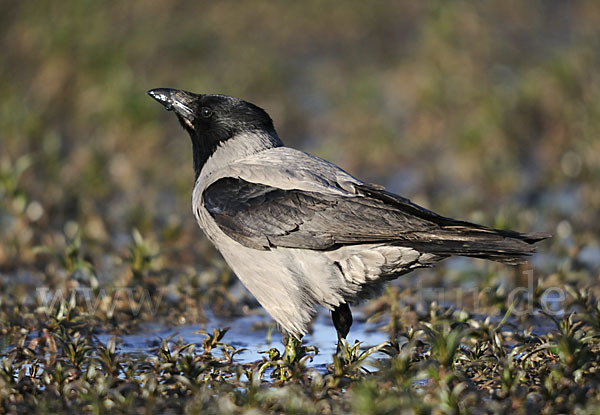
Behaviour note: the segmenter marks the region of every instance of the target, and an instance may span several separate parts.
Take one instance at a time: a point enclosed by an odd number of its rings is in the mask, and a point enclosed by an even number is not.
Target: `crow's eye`
[[[212,111],[211,109],[207,107],[203,107],[201,110],[201,113],[203,117],[207,118],[211,116],[213,112]]]

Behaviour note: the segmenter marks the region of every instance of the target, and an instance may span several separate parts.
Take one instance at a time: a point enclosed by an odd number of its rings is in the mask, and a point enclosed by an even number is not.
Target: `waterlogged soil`
[[[224,329],[228,331],[223,340],[228,344],[241,351],[236,354],[235,361],[241,364],[251,364],[263,361],[268,358],[269,349],[283,350],[285,346],[282,342],[282,336],[274,327],[273,321],[262,312],[233,318],[216,316],[210,311],[206,311],[207,324],[191,324],[174,327],[170,325],[155,323],[145,323],[134,333],[116,336],[106,333],[95,335],[97,341],[106,346],[112,338],[116,338],[119,352],[138,360],[154,355],[164,340],[179,344],[192,344],[200,348],[207,337],[207,333],[212,333],[214,329]],[[309,333],[301,340],[305,344],[316,347],[318,351],[306,363],[306,367],[316,369],[325,375],[337,351],[337,337],[328,311],[322,309],[316,317]],[[539,311],[518,320],[515,316],[502,317],[471,314],[470,318],[481,323],[488,321],[494,324],[503,323],[502,332],[510,337],[525,324],[533,336],[545,336],[557,330],[556,326],[548,316]],[[365,321],[362,312],[355,312],[352,328],[347,338],[349,344],[361,343],[361,349],[368,349],[389,341],[390,337],[384,324]],[[370,356],[375,360],[389,358],[381,351]],[[400,335],[396,340],[403,344],[407,341],[405,336]],[[373,369],[368,360],[366,367]],[[561,313],[557,313],[553,316],[560,318]],[[452,307],[448,310],[456,310]]]
[[[239,363],[254,363],[262,360],[268,356],[268,351],[272,348],[283,349],[280,333],[273,328],[272,320],[262,313],[232,318],[219,317],[208,311],[206,324],[200,325],[196,324],[179,326],[175,328],[166,326],[162,324],[144,324],[139,332],[118,336],[118,347],[121,353],[129,354],[138,359],[147,356],[154,355],[163,340],[168,339],[184,344],[194,344],[200,347],[206,338],[205,332],[212,333],[213,329],[229,328],[224,340],[235,349],[245,349],[237,354],[235,360]],[[325,374],[327,370],[327,365],[331,365],[337,346],[336,332],[331,322],[329,312],[323,310],[318,315],[311,326],[312,330],[303,339],[303,343],[315,346],[319,352],[307,362],[307,367],[314,368]],[[367,349],[382,343],[388,340],[388,334],[377,329],[377,325],[366,323],[359,312],[354,314],[355,321],[347,340],[351,345],[357,341],[363,342],[362,348]],[[106,346],[113,336],[109,334],[98,334],[96,339]]]
[[[254,410],[258,413],[395,413],[403,409],[418,413],[488,413],[504,413],[519,408],[524,413],[591,413],[600,401],[600,298],[593,244],[565,252],[566,238],[554,239],[523,268],[461,258],[444,261],[436,268],[415,272],[389,283],[380,296],[353,308],[354,322],[347,341],[338,345],[328,310],[320,310],[303,341],[283,344],[274,323],[221,260],[183,267],[171,259],[187,248],[164,243],[162,251],[135,231],[125,248],[106,254],[103,270],[92,265],[78,232],[71,233],[37,256],[47,265],[44,272],[2,273],[1,301],[0,390],[4,412],[22,413],[37,410],[40,404],[51,412],[148,411],[233,414]]]

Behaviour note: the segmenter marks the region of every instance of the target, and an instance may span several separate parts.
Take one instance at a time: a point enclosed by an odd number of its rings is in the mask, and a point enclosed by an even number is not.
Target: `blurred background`
[[[118,278],[112,257],[125,257],[135,228],[161,256],[159,266],[188,281],[207,267],[225,268],[194,222],[190,207],[193,176],[190,140],[174,118],[145,94],[150,88],[169,87],[204,93],[221,93],[244,98],[268,110],[284,143],[329,159],[365,181],[376,182],[442,214],[496,226],[555,233],[553,240],[540,246],[538,265],[553,272],[566,263],[595,277],[600,266],[599,230],[600,188],[600,3],[594,0],[562,1],[349,1],[338,3],[313,0],[304,2],[202,2],[162,0],[140,2],[67,0],[26,2],[2,1],[0,77],[0,264],[4,285],[36,275],[52,276],[65,267],[48,260],[40,246],[64,249],[76,233],[84,243],[83,259],[94,266],[99,278]]]

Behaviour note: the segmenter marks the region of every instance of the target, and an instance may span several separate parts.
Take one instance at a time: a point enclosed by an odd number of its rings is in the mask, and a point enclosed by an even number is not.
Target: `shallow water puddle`
[[[230,327],[223,340],[237,349],[246,348],[242,352],[236,355],[234,359],[239,363],[249,363],[259,361],[265,356],[264,352],[272,348],[277,348],[283,353],[283,346],[279,332],[273,329],[271,344],[267,343],[267,328],[254,328],[262,323],[269,323],[270,319],[265,316],[253,315],[228,318],[216,317],[207,312],[208,320],[206,325],[187,325],[171,327],[155,324],[144,325],[143,332],[119,336],[118,347],[122,353],[134,354],[140,357],[144,355],[155,355],[154,349],[160,345],[163,339],[173,336],[173,340],[180,340],[185,344],[194,344],[201,345],[206,336],[197,331],[204,329],[210,334],[214,328]],[[304,337],[303,343],[317,347],[320,351],[307,366],[326,372],[326,365],[332,363],[332,356],[336,350],[337,341],[336,332],[331,321],[329,313],[321,310],[314,323],[312,332]],[[370,347],[384,342],[388,339],[386,333],[376,330],[372,324],[368,324],[356,318],[348,338],[349,344],[353,344],[356,340],[362,341],[361,350],[365,350]],[[100,333],[97,337],[105,346],[113,335]]]

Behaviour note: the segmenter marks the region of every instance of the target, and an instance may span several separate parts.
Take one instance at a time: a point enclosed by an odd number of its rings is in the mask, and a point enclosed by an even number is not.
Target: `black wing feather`
[[[441,216],[373,185],[357,185],[358,194],[344,196],[297,190],[285,190],[261,184],[248,182],[239,178],[228,177],[217,180],[206,189],[203,196],[205,206],[223,232],[243,245],[257,249],[268,249],[272,247],[285,247],[322,250],[333,249],[343,245],[385,242],[402,246],[413,247],[421,252],[429,252],[440,256],[461,255],[486,258],[504,262],[515,263],[523,262],[523,256],[530,255],[534,250],[533,243],[549,236],[544,234],[522,234],[517,232],[498,230]]]

